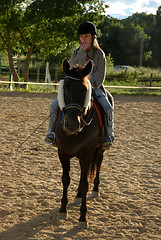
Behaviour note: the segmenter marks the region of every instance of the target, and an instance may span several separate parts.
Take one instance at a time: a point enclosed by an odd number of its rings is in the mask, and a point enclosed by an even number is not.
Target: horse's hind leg
[[[62,181],[63,185],[63,195],[61,201],[61,207],[59,211],[60,213],[60,218],[65,219],[69,218],[67,216],[67,208],[68,198],[67,193],[68,187],[70,183],[70,178],[69,174],[70,170],[70,158],[65,155],[64,155],[60,153],[59,152],[59,156],[63,169]]]
[[[99,190],[100,178],[100,170],[101,164],[103,160],[103,153],[102,149],[98,149],[96,154],[95,156],[95,160],[97,164],[96,175],[95,179],[94,180],[94,185],[93,190],[91,196],[91,198],[95,198],[100,196]]]

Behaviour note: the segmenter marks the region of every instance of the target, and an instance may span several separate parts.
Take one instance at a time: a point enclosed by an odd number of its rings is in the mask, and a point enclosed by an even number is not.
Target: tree
[[[14,81],[18,81],[19,79],[18,75],[14,66],[13,59],[13,52],[16,48],[17,45],[19,41],[20,36],[19,31],[23,15],[23,11],[22,4],[25,1],[19,0],[15,1],[11,0],[5,1],[6,0],[1,0],[0,7],[0,38],[1,40],[0,45],[1,51],[7,52],[9,61],[9,65],[11,70],[13,74]]]
[[[135,26],[134,24],[130,23],[128,23],[121,29],[119,37],[119,45],[121,53],[120,54],[120,58],[121,58],[123,63],[125,64],[132,65],[138,65],[140,61],[140,46],[142,39],[144,43],[143,54],[143,61],[148,58],[149,54],[149,53],[146,47],[149,40],[149,38],[147,34],[145,34],[144,29],[138,25]]]
[[[75,0],[71,1],[67,0],[35,0],[31,1],[13,0],[9,0],[6,4],[6,0],[2,0],[0,11],[2,17],[0,19],[0,24],[3,28],[0,29],[0,36],[3,43],[1,47],[3,48],[8,45],[10,46],[5,48],[8,53],[10,62],[10,66],[13,73],[14,79],[16,81],[19,79],[13,65],[13,57],[12,59],[13,50],[16,54],[18,52],[26,54],[24,69],[24,81],[28,81],[28,73],[30,58],[33,53],[44,55],[46,56],[50,53],[57,54],[67,47],[70,41],[76,41],[76,30],[79,23],[84,19],[91,19],[95,18],[97,22],[99,18],[98,15],[104,11],[103,2],[102,0]],[[97,10],[99,12],[94,12]]]
[[[156,20],[156,25],[159,27],[161,27],[161,6],[159,6],[157,11]]]
[[[161,37],[161,6],[157,9],[156,15],[143,13],[136,13],[126,19],[123,20],[123,23],[131,22],[132,23],[136,26],[138,25],[144,29],[144,33],[146,34],[146,39],[148,35],[149,40],[144,41],[144,50],[146,50],[146,54],[144,54],[146,59],[146,62],[143,63],[152,66],[160,66],[161,59],[160,54],[161,50],[161,46],[159,40]]]
[[[106,55],[112,54],[111,55],[115,64],[120,64],[137,65],[139,64],[140,50],[140,42],[143,35],[144,41],[144,59],[150,57],[150,54],[147,48],[147,43],[149,42],[149,38],[142,27],[138,25],[136,25],[130,21],[124,21],[113,18],[111,18],[107,17],[104,24],[103,22],[100,27],[102,32],[102,35],[100,39],[101,45]]]
[[[129,22],[134,24],[135,26],[139,25],[141,27],[146,31],[147,28],[154,24],[155,24],[156,21],[155,16],[156,15],[151,14],[147,14],[143,12],[144,13],[136,13],[131,16],[127,17],[127,18],[122,20],[121,22],[124,24],[130,23]]]
[[[150,36],[150,40],[148,46],[149,50],[152,52],[151,59],[149,62],[150,65],[153,66],[160,66],[161,64],[161,54],[160,56],[161,49],[161,45],[159,39],[161,39],[161,6],[159,6],[156,15],[153,15],[153,17],[155,20],[150,22],[149,27],[147,24],[147,27],[145,29],[145,33],[149,35]]]

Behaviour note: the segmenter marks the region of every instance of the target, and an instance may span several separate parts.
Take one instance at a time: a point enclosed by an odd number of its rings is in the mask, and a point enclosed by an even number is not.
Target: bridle
[[[78,116],[80,120],[79,123],[79,127],[78,127],[76,132],[73,134],[77,134],[82,131],[85,126],[89,126],[91,123],[93,119],[92,116],[93,111],[93,107],[90,107],[90,109],[88,109],[88,111],[86,119],[84,119],[84,114],[86,109],[87,108],[83,106],[83,107],[78,104],[74,103],[69,103],[71,104],[64,105],[61,110],[62,110],[62,117],[63,129],[69,134],[71,134],[67,131],[66,127],[66,123],[67,111],[71,109],[75,109],[79,111],[79,115]],[[71,78],[69,79],[75,80],[79,80],[79,81],[82,79],[72,77],[70,76],[65,76],[64,79]]]
[[[93,119],[92,116],[93,111],[93,107],[91,107],[87,114],[88,114],[86,119],[84,119],[84,114],[85,108],[84,108],[77,104],[68,104],[70,105],[65,105],[67,106],[62,109],[62,118],[63,128],[69,135],[71,134],[67,131],[66,127],[66,123],[67,111],[70,109],[75,109],[79,110],[80,114],[81,115],[78,115],[80,120],[79,123],[79,125],[76,132],[73,134],[77,134],[82,131],[85,126],[89,126],[91,123]]]

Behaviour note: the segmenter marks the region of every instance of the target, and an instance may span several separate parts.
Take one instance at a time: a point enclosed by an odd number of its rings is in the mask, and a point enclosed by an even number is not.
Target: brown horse
[[[67,192],[70,182],[70,178],[69,174],[70,170],[70,158],[78,157],[81,169],[81,173],[77,196],[76,195],[75,201],[76,205],[79,201],[81,203],[80,212],[80,216],[78,226],[80,228],[87,228],[88,226],[86,215],[87,210],[86,203],[86,197],[88,189],[88,176],[95,172],[96,172],[92,197],[95,197],[99,195],[99,176],[100,168],[103,158],[103,152],[100,139],[101,132],[101,128],[98,116],[95,108],[92,102],[91,85],[87,76],[90,74],[92,67],[92,63],[90,60],[84,68],[78,67],[70,68],[70,65],[66,57],[63,62],[63,69],[66,75],[64,79],[60,81],[58,92],[58,99],[60,110],[56,123],[55,130],[56,138],[56,142],[58,149],[58,153],[63,169],[62,181],[63,185],[63,194],[61,202],[60,217],[67,220],[67,205],[68,201]]]

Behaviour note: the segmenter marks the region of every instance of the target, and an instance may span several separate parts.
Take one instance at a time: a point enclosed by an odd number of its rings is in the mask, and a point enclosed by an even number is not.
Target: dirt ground
[[[79,206],[73,205],[73,200],[77,189],[80,170],[77,159],[72,159],[71,164],[71,183],[69,189],[68,220],[66,221],[57,219],[62,191],[61,175],[62,171],[60,163],[57,155],[57,149],[50,146],[44,143],[44,139],[47,129],[48,122],[46,121],[36,133],[22,145],[20,149],[16,152],[16,148],[45,120],[48,115],[49,105],[55,97],[54,94],[48,93],[0,92],[0,172],[1,176],[0,189],[0,240],[24,240],[28,239],[41,240],[62,239],[67,240],[74,239],[78,240],[80,239],[89,240],[87,239],[120,240],[125,239],[130,240],[134,239],[145,240],[151,239],[156,240],[161,239],[161,97],[137,96],[114,96],[115,102],[115,142],[111,151],[105,151],[104,158],[101,170],[101,180],[100,187],[101,195],[99,199],[91,201],[89,197],[92,189],[91,183],[88,196],[88,215],[89,229],[84,230],[80,230],[76,228],[79,217]]]

